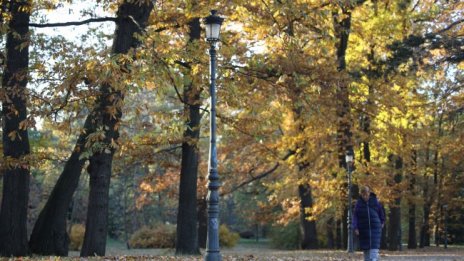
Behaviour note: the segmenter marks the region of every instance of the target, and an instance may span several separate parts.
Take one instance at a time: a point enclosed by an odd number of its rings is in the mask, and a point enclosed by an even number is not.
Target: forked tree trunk
[[[67,256],[68,252],[69,238],[66,229],[66,215],[74,193],[78,185],[80,176],[86,160],[80,156],[85,150],[84,145],[89,135],[95,132],[100,122],[97,108],[95,108],[87,117],[82,131],[77,140],[76,144],[72,153],[65,165],[63,171],[53,189],[51,194],[44,207],[40,213],[32,232],[29,244],[32,252],[44,255],[50,255]],[[116,48],[113,46],[113,54],[124,54],[132,47],[136,47],[139,42],[132,36],[136,32],[140,32],[146,24],[141,22],[135,11],[131,18],[131,13],[118,13],[118,24],[124,24],[133,23],[132,17],[140,24],[133,26],[131,30],[124,32],[128,34],[126,35],[122,32],[116,33],[116,38],[115,43],[119,42],[121,47],[125,46],[125,48]],[[147,8],[139,8],[139,12],[145,12]],[[104,92],[105,86],[102,86],[101,91]],[[122,6],[127,6],[131,4],[126,3]],[[134,2],[133,6],[137,6]]]
[[[67,233],[66,222],[67,214],[70,203],[71,204],[73,195],[78,186],[80,175],[83,167],[85,163],[85,159],[80,159],[82,151],[83,152],[86,139],[89,134],[95,131],[94,112],[92,112],[87,118],[84,124],[84,129],[79,136],[74,149],[53,189],[51,194],[44,207],[41,211],[35,224],[30,238],[29,245],[32,253],[46,255],[67,256],[68,252],[69,238]]]
[[[182,144],[182,154],[180,178],[179,193],[179,200],[177,220],[176,254],[183,255],[200,255],[198,244],[197,209],[197,184],[199,153],[198,143],[200,132],[200,122],[201,118],[200,111],[200,88],[194,85],[191,78],[184,88],[184,109],[187,120],[187,127],[184,133],[184,140]],[[194,18],[189,23],[189,44],[199,40],[201,31],[199,18]],[[187,72],[185,77],[192,77],[190,65],[187,65]]]
[[[27,239],[27,215],[30,173],[28,162],[24,162],[24,157],[30,154],[30,147],[28,137],[27,125],[19,127],[27,117],[27,104],[25,91],[28,81],[29,37],[30,1],[10,1],[9,8],[11,16],[6,44],[6,65],[3,72],[2,91],[5,97],[2,97],[2,129],[3,155],[4,159],[12,158],[11,166],[2,166],[3,185],[2,202],[0,212],[0,256],[24,256],[29,254]]]

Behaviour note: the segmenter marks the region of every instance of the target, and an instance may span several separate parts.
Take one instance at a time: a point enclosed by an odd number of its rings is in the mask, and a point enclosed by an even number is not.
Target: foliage
[[[174,248],[175,246],[176,227],[174,225],[166,224],[158,224],[151,227],[145,226],[136,231],[131,237],[129,241],[130,247],[135,248]]]
[[[273,247],[280,249],[300,249],[300,237],[299,226],[298,222],[292,221],[285,225],[274,225],[271,229],[271,243]]]
[[[69,247],[70,250],[76,251],[81,249],[84,240],[85,230],[85,225],[81,224],[72,224],[71,227],[69,235],[70,242]]]
[[[220,246],[230,248],[235,246],[240,238],[239,234],[230,230],[226,225],[222,224],[219,228],[219,242]]]
[[[42,206],[65,163],[82,128],[84,119],[94,108],[100,84],[110,83],[125,93],[124,118],[117,127],[122,136],[113,146],[118,149],[113,162],[114,175],[111,180],[110,215],[110,235],[126,240],[131,233],[141,248],[161,239],[153,235],[156,228],[142,227],[153,222],[172,222],[176,215],[182,136],[185,129],[183,86],[191,82],[201,87],[202,135],[198,145],[200,156],[198,195],[206,195],[208,144],[208,44],[202,40],[187,46],[187,22],[193,17],[204,17],[212,7],[227,17],[218,47],[218,170],[222,181],[221,194],[234,193],[240,226],[279,224],[273,228],[277,247],[298,248],[298,228],[295,222],[301,211],[296,187],[301,184],[311,184],[315,205],[305,210],[318,224],[318,231],[325,230],[325,222],[331,218],[342,219],[346,203],[346,172],[338,163],[336,94],[340,85],[348,86],[349,116],[340,120],[350,122],[355,155],[354,184],[369,184],[385,205],[394,205],[397,198],[401,198],[403,209],[411,203],[418,207],[416,220],[423,219],[424,208],[430,207],[430,225],[443,232],[444,215],[441,203],[448,203],[450,230],[457,240],[462,233],[464,170],[464,140],[463,41],[463,1],[321,1],[174,1],[157,1],[146,35],[140,37],[142,44],[137,52],[137,62],[130,64],[130,74],[118,65],[122,61],[133,61],[131,56],[110,57],[111,28],[86,26],[63,30],[61,34],[37,27],[31,33],[30,80],[28,86],[28,121],[21,124],[30,129],[31,148],[30,167],[41,192],[33,190],[29,196],[42,201],[36,205]],[[98,1],[86,4],[84,9],[75,9],[83,1],[35,1],[32,11],[33,22],[54,22],[51,13],[65,9],[82,19],[98,16],[97,9],[111,17],[117,8],[116,1]],[[344,4],[362,3],[351,9],[351,28],[346,56],[347,68],[343,73],[337,70],[337,37],[333,23]],[[80,186],[78,208],[74,206],[73,222],[82,222],[85,205],[86,186]],[[89,136],[87,150],[103,136],[100,131]],[[395,170],[392,156],[402,159],[404,167]],[[0,170],[12,162],[0,157]],[[67,36],[73,30],[82,32],[74,40]],[[395,174],[403,177],[400,182],[395,182]],[[5,25],[1,30],[3,35],[9,30]],[[193,76],[186,77],[187,67]],[[9,19],[6,11],[2,18]]]

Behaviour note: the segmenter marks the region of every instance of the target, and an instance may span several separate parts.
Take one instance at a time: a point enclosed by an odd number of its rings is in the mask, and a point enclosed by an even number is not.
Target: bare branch
[[[84,25],[86,24],[98,22],[108,22],[108,21],[112,22],[116,22],[118,18],[112,17],[102,17],[100,18],[93,18],[81,21],[77,21],[58,23],[49,23],[43,24],[33,23],[29,23],[29,26],[32,27],[40,28],[55,27],[76,26]]]

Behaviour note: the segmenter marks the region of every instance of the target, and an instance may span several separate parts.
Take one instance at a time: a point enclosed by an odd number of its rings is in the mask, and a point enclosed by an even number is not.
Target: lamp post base
[[[222,259],[221,255],[219,251],[217,251],[212,252],[207,252],[205,256],[205,261],[221,261]]]

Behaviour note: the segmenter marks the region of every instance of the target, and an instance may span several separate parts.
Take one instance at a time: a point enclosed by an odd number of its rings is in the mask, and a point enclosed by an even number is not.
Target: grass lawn
[[[363,260],[361,252],[349,254],[341,250],[280,250],[271,248],[269,240],[260,240],[257,242],[253,239],[241,239],[238,245],[232,248],[224,248],[220,250],[224,261],[266,260],[277,261],[303,260],[307,261],[312,260]],[[101,258],[90,258],[90,260],[203,260],[203,256],[175,256],[175,249],[127,249],[125,243],[113,240],[109,240],[107,248],[107,257]],[[464,247],[451,245],[448,249],[433,247],[429,247],[421,249],[398,251],[393,252],[381,250],[380,254],[381,260],[415,260],[419,261],[446,260],[464,260]],[[69,254],[74,257],[64,259],[78,259],[79,252],[74,251]],[[201,253],[204,255],[205,250],[201,248]],[[53,259],[43,258],[46,260],[55,260]]]

